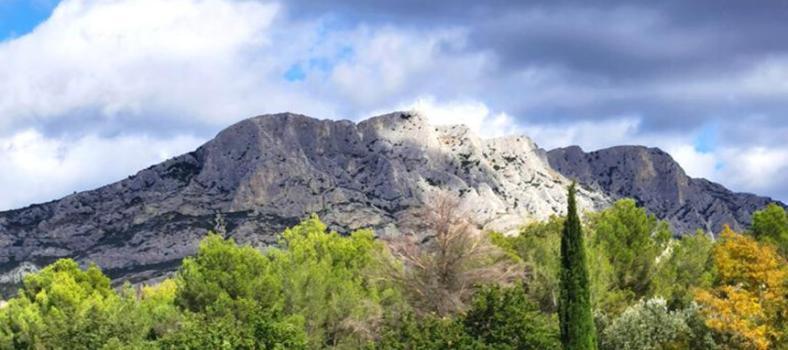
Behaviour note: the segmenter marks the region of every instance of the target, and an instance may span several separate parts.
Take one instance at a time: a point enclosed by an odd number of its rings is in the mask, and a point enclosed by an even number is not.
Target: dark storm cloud
[[[681,88],[691,82],[726,82],[723,78],[746,72],[761,60],[788,54],[788,42],[780,33],[788,33],[788,1],[747,2],[733,1],[594,2],[552,1],[537,2],[481,1],[339,1],[303,2],[290,2],[290,14],[301,16],[322,16],[328,13],[350,23],[386,24],[413,28],[459,27],[467,29],[469,42],[463,50],[490,52],[496,60],[496,75],[506,77],[526,69],[541,68],[561,70],[565,78],[562,83],[581,89],[615,91],[608,96],[601,96],[592,103],[576,103],[572,100],[558,101],[548,105],[526,105],[514,99],[496,107],[520,117],[548,121],[605,118],[625,114],[634,114],[643,117],[644,127],[667,128],[697,126],[711,119],[742,117],[746,114],[776,113],[773,117],[786,124],[784,113],[788,108],[784,98],[766,98],[739,93],[731,86],[732,101],[721,100],[719,94],[698,96],[689,91],[682,95]],[[492,95],[488,100],[501,100]],[[664,93],[674,87],[674,92]]]
[[[724,171],[747,166],[758,168],[771,162],[770,168],[785,169],[786,141],[788,134],[788,1],[526,1],[384,1],[353,0],[349,1],[288,1],[289,14],[296,17],[327,18],[349,26],[362,24],[428,31],[437,28],[459,28],[466,31],[466,43],[445,48],[455,54],[483,53],[492,59],[487,79],[465,88],[467,93],[484,102],[493,110],[506,112],[521,124],[561,130],[585,122],[593,123],[635,118],[638,122],[631,142],[656,146],[655,142],[681,142],[701,153],[712,152],[723,169],[716,171],[717,180],[739,189],[764,192],[782,199],[788,198],[788,184],[761,179],[767,166],[737,173]],[[739,161],[734,154],[745,154],[756,160],[763,151],[770,154],[769,161],[753,161],[746,164],[724,164]],[[703,146],[704,130],[713,130],[714,144]],[[450,101],[457,92],[431,91],[435,95]],[[617,140],[609,135],[597,135],[601,139]]]
[[[475,47],[494,49],[503,60],[515,66],[530,62],[566,62],[578,68],[591,67],[611,75],[618,75],[619,71],[630,72],[633,65],[648,70],[662,70],[671,63],[731,62],[757,54],[769,53],[788,49],[788,42],[778,35],[788,29],[788,1],[743,2],[737,1],[592,2],[572,1],[521,2],[517,1],[460,1],[323,1],[319,2],[303,1],[288,2],[292,15],[315,16],[331,13],[350,21],[369,22],[431,27],[445,25],[466,26],[470,28]]]

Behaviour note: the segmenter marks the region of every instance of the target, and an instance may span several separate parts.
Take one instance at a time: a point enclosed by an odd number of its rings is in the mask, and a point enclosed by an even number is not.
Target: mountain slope
[[[343,232],[371,226],[380,234],[396,232],[397,223],[409,209],[418,208],[426,198],[445,190],[460,194],[463,206],[488,229],[513,230],[526,219],[541,219],[565,209],[565,190],[568,180],[550,168],[545,153],[524,136],[483,140],[473,135],[463,126],[435,127],[428,125],[422,116],[411,113],[394,113],[359,122],[321,120],[287,113],[247,119],[226,129],[195,151],[150,167],[123,181],[42,204],[0,213],[0,273],[11,271],[20,266],[42,266],[62,257],[73,257],[82,262],[95,262],[115,279],[143,280],[174,270],[183,257],[194,253],[200,238],[210,230],[220,229],[240,242],[262,245],[274,243],[276,233],[312,213],[317,213],[333,229]],[[595,210],[611,203],[607,195],[582,190],[578,198],[581,208]]]
[[[749,226],[752,213],[775,201],[770,198],[744,193],[735,193],[716,183],[703,179],[690,178],[670,155],[656,148],[648,148],[640,146],[619,146],[586,153],[579,147],[574,146],[548,151],[548,158],[551,166],[568,178],[575,179],[584,185],[607,194],[615,199],[627,197],[632,198],[658,217],[669,221],[675,230],[681,233],[693,232],[697,229],[718,233],[726,223],[735,229],[740,230]]]

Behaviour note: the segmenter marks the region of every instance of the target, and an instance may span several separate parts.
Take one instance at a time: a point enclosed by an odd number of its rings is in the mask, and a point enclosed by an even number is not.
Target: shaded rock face
[[[735,193],[718,184],[702,179],[690,178],[670,155],[656,148],[648,148],[640,146],[620,146],[587,153],[576,146],[552,150],[547,153],[551,167],[569,178],[574,179],[590,189],[607,193],[612,199],[632,198],[660,219],[668,220],[674,230],[680,233],[686,233],[701,229],[707,232],[719,233],[725,223],[738,231],[749,227],[753,212],[761,209],[776,200],[747,193]]]
[[[394,234],[405,213],[441,191],[450,191],[460,196],[462,207],[488,229],[511,231],[528,219],[544,219],[565,209],[567,179],[549,167],[546,154],[525,136],[482,140],[462,126],[436,127],[428,125],[421,115],[399,112],[369,119],[357,124],[347,121],[320,120],[288,113],[251,118],[229,127],[197,150],[143,170],[125,180],[94,190],[75,194],[55,201],[0,213],[0,273],[8,275],[20,266],[43,266],[61,257],[72,257],[83,263],[94,262],[116,281],[129,280],[133,282],[156,278],[177,268],[182,258],[194,253],[202,236],[218,228],[239,242],[262,246],[276,242],[275,234],[315,212],[333,229],[343,232],[370,227],[380,234]],[[582,190],[578,199],[580,206],[588,210],[598,210],[610,204],[610,198],[598,192]]]

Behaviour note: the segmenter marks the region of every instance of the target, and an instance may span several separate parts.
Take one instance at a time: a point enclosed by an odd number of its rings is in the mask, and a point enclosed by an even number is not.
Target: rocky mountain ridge
[[[703,179],[689,177],[671,156],[658,148],[649,148],[641,146],[619,146],[586,153],[578,145],[551,150],[547,154],[551,167],[569,178],[574,179],[591,189],[605,193],[614,199],[632,198],[659,218],[668,220],[675,231],[679,233],[692,233],[699,229],[713,233],[719,233],[726,224],[737,230],[743,230],[750,225],[752,213],[773,202],[784,204],[770,198],[746,193],[735,193],[716,183]]]
[[[59,258],[72,257],[84,263],[95,262],[113,279],[137,281],[154,278],[175,269],[183,257],[193,254],[201,237],[209,231],[219,228],[240,242],[261,246],[275,242],[275,234],[312,213],[317,213],[333,229],[343,232],[369,227],[381,235],[396,234],[403,215],[424,203],[425,199],[443,191],[455,192],[461,199],[461,206],[487,229],[511,231],[527,220],[542,219],[564,210],[567,179],[550,168],[546,154],[524,135],[484,140],[474,135],[464,126],[432,126],[418,113],[396,112],[359,122],[320,120],[289,113],[261,116],[242,121],[222,131],[213,139],[196,150],[145,169],[127,179],[94,190],[74,194],[55,201],[0,213],[0,273],[14,271],[21,266],[43,266]],[[598,210],[610,204],[612,199],[600,192],[581,190],[578,200],[582,209]]]
[[[193,254],[201,237],[211,231],[219,231],[243,243],[263,246],[274,243],[277,233],[315,212],[333,229],[344,233],[361,228],[373,228],[378,235],[397,234],[407,214],[441,192],[452,192],[461,198],[460,206],[486,229],[512,232],[528,220],[541,220],[565,210],[565,189],[573,178],[581,184],[578,202],[582,210],[601,210],[618,198],[631,197],[660,218],[668,219],[678,232],[690,232],[698,228],[716,232],[725,222],[739,229],[748,225],[752,212],[766,205],[772,199],[733,192],[706,180],[689,178],[669,155],[657,149],[634,146],[618,147],[587,153],[575,146],[545,152],[524,135],[482,140],[465,126],[430,126],[424,116],[411,112],[396,112],[358,122],[321,120],[290,113],[259,116],[231,125],[197,150],[149,167],[124,180],[94,190],[73,194],[58,200],[0,213],[0,292],[8,293],[24,274],[63,257],[72,257],[83,263],[94,262],[117,282],[150,280],[175,270],[183,257]]]

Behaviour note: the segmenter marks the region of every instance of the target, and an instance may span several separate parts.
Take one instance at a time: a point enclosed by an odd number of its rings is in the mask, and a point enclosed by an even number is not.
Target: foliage
[[[175,303],[191,313],[180,331],[170,336],[165,342],[176,348],[226,348],[230,346],[249,349],[260,348],[305,348],[302,316],[288,316],[282,312],[281,281],[275,278],[273,265],[270,259],[254,248],[247,246],[238,247],[232,240],[225,240],[217,235],[210,235],[201,242],[197,255],[184,261],[177,278],[178,291]]]
[[[423,210],[416,212],[411,220],[411,229],[420,234],[409,234],[388,239],[388,246],[395,259],[382,259],[387,269],[386,277],[399,283],[415,312],[421,315],[433,313],[439,316],[450,316],[463,312],[474,293],[476,286],[489,283],[509,284],[521,276],[521,269],[511,258],[491,242],[489,235],[482,234],[466,214],[461,211],[456,197],[445,194],[432,199]]]
[[[581,349],[597,349],[595,326],[593,322],[588,274],[584,240],[580,220],[577,212],[575,196],[576,189],[573,183],[568,192],[568,210],[561,241],[561,259],[559,313],[561,341],[566,350]]]
[[[621,350],[648,350],[671,349],[687,349],[691,331],[685,319],[685,313],[678,311],[669,311],[665,300],[660,298],[654,298],[645,301],[641,301],[628,308],[605,329],[601,337],[602,349]]]
[[[533,222],[523,227],[517,236],[506,236],[496,233],[492,233],[492,239],[495,244],[521,259],[525,270],[523,283],[529,299],[534,301],[544,313],[556,313],[558,306],[558,300],[560,261],[560,250],[561,234],[564,218],[552,215],[546,222]]]
[[[432,315],[418,315],[408,312],[398,315],[387,314],[383,337],[376,347],[382,349],[561,349],[556,318],[539,312],[535,305],[529,302],[521,287],[503,288],[499,286],[492,285],[479,288],[474,296],[467,314],[454,319]]]
[[[682,308],[689,307],[693,300],[692,289],[697,288],[706,288],[710,287],[714,277],[714,271],[712,257],[713,240],[701,230],[692,235],[687,235],[678,240],[671,242],[665,256],[660,257],[661,261],[652,282],[654,286],[654,295],[661,296],[668,300],[669,306],[673,308]]]
[[[0,348],[7,349],[61,348],[76,349],[97,349],[113,344],[137,348],[149,346],[178,321],[179,314],[172,303],[173,285],[171,281],[165,281],[159,287],[143,289],[139,299],[131,287],[126,287],[119,295],[110,286],[110,280],[94,265],[83,271],[74,260],[62,259],[34,274],[26,276],[23,287],[17,297],[10,300],[7,306],[0,311]]]
[[[612,207],[590,217],[589,227],[594,232],[590,248],[600,253],[602,259],[607,260],[611,270],[610,283],[604,296],[600,301],[602,308],[616,314],[639,299],[650,296],[653,290],[653,277],[658,267],[658,258],[664,251],[672,235],[666,222],[657,220],[654,216],[646,213],[645,209],[637,207],[635,200],[623,199],[616,202]]]
[[[496,285],[491,285],[483,288],[478,291],[472,303],[471,308],[465,316],[463,321],[467,333],[484,343],[497,349],[560,349],[557,320],[553,317],[541,313],[536,306],[528,300],[522,287],[502,288]]]
[[[733,232],[727,225],[721,234],[721,241],[714,248],[713,257],[717,272],[717,280],[712,288],[697,290],[696,299],[701,306],[708,326],[719,334],[720,342],[730,348],[746,348],[765,349],[775,345],[785,346],[785,340],[782,333],[786,316],[786,286],[788,275],[785,259],[780,256],[772,246],[759,243],[752,238]]]
[[[380,341],[370,348],[385,349],[416,349],[431,350],[454,349],[490,349],[469,335],[461,323],[451,317],[439,317],[435,315],[417,315],[411,312],[406,312],[401,314],[387,314],[384,318],[384,326]]]
[[[788,257],[788,215],[782,206],[772,203],[762,210],[756,211],[753,215],[751,233],[759,240],[776,246],[780,254],[784,257]]]
[[[590,214],[584,230],[576,210],[574,187],[570,189],[568,217],[527,224],[517,236],[484,235],[451,198],[438,199],[412,217],[412,234],[378,241],[368,229],[344,235],[329,231],[315,215],[281,234],[276,245],[261,251],[212,234],[203,239],[195,256],[185,259],[177,274],[154,285],[112,287],[108,278],[95,266],[82,267],[71,259],[61,260],[26,278],[17,296],[0,304],[0,349],[318,349],[323,348],[356,349],[590,349],[596,346],[605,349],[788,349],[785,337],[788,275],[785,258],[778,252],[785,216],[783,208],[773,205],[755,214],[751,236],[740,235],[726,228],[717,243],[701,232],[671,241],[668,227],[627,199],[598,214]]]
[[[525,268],[524,282],[529,299],[537,303],[542,311],[546,313],[555,313],[558,309],[559,275],[560,271],[560,252],[561,238],[565,217],[551,216],[547,221],[530,223],[522,228],[518,235],[508,236],[496,233],[492,234],[493,242],[505,250],[521,259]],[[588,267],[592,305],[599,305],[601,299],[608,297],[612,269],[603,251],[599,249],[587,249]],[[588,238],[587,230],[583,230],[586,238]]]
[[[395,303],[398,299],[398,292],[380,281],[373,281],[366,270],[373,266],[377,255],[383,253],[383,246],[375,241],[371,231],[363,230],[344,237],[334,232],[328,232],[325,226],[315,215],[284,232],[279,241],[279,248],[273,248],[264,253],[247,246],[240,247],[215,235],[204,240],[196,257],[185,261],[179,275],[179,304],[190,310],[207,316],[206,322],[220,321],[250,323],[249,317],[256,317],[255,322],[274,322],[269,325],[262,323],[254,327],[272,327],[276,329],[304,329],[311,349],[325,346],[358,347],[375,339],[384,303]],[[280,341],[275,338],[264,340],[277,345]],[[287,337],[299,335],[285,331]],[[267,318],[258,318],[261,313],[268,314]],[[227,314],[228,310],[234,310],[232,315]]]
[[[277,249],[272,249],[269,253],[274,269],[274,277],[282,285],[283,309],[287,314],[302,315],[306,321],[306,328],[312,347],[335,346],[357,348],[377,337],[384,308],[401,302],[400,292],[390,283],[377,278],[372,270],[377,269],[378,257],[386,255],[382,243],[375,240],[371,230],[356,231],[348,237],[344,237],[335,232],[328,232],[325,226],[315,215],[300,224],[283,232]]]

